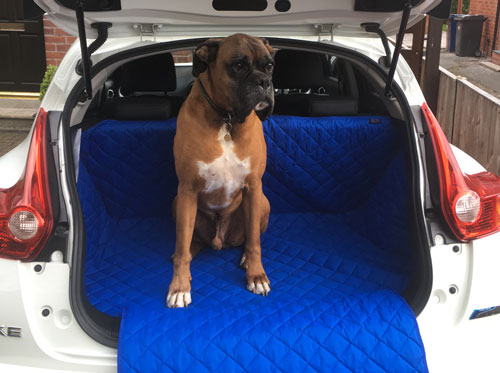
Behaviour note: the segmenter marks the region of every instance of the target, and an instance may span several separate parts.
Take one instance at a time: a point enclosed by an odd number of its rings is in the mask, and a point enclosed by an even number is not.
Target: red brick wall
[[[492,55],[491,62],[496,63],[494,64],[500,65],[500,52],[493,52]]]
[[[184,50],[182,51],[177,51],[172,53],[175,63],[184,63],[191,62],[192,60],[192,51],[190,50]]]
[[[62,30],[57,27],[50,21],[44,17],[44,31],[45,39],[46,61],[47,66],[50,65],[58,66],[69,48],[76,39],[77,38],[66,33]]]
[[[483,15],[488,18],[485,22],[483,26],[483,33],[481,43],[481,49],[487,56],[491,56],[493,38],[494,36],[494,29],[496,12],[498,0],[470,0],[469,14],[479,14]],[[500,30],[500,26],[497,35],[496,49],[500,49]]]

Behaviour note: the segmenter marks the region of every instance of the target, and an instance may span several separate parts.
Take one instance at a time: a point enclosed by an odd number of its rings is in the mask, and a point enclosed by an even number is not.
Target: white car
[[[71,34],[97,40],[74,44],[57,70],[27,139],[0,159],[0,371],[120,371],[220,370],[237,371],[276,370],[473,372],[499,370],[498,337],[500,333],[500,180],[463,152],[449,144],[430,109],[408,64],[398,56],[405,27],[416,23],[441,2],[436,0],[371,2],[367,0],[253,1],[101,1],[35,0],[52,22]],[[263,191],[272,203],[269,230],[262,237],[263,260],[273,288],[267,298],[245,291],[243,270],[238,269],[239,249],[203,250],[192,262],[192,304],[186,309],[167,309],[165,298],[171,276],[175,229],[170,215],[176,180],[171,151],[177,113],[193,82],[190,63],[173,63],[176,52],[190,51],[210,37],[222,37],[238,32],[267,38],[276,51],[274,71],[275,111],[263,124],[269,153]],[[385,36],[398,33],[396,47],[389,47]]]

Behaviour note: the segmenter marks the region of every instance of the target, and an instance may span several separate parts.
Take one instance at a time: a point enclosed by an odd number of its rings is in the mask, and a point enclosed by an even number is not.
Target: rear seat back
[[[162,120],[177,116],[179,110],[182,103],[182,97],[169,96],[169,92],[175,91],[177,87],[175,65],[171,53],[164,53],[133,60],[123,65],[111,76],[113,97],[106,98],[101,107],[101,112],[108,118],[123,120]]]
[[[337,61],[339,74],[339,79],[335,80],[330,71],[329,63],[325,55],[311,52],[288,50],[279,50],[275,56],[275,67],[273,75],[274,88],[279,90],[275,95],[275,103],[274,114],[312,117],[317,116],[342,115],[354,115],[358,113],[358,96],[352,84],[345,84],[345,73],[348,67],[343,64],[344,61]],[[351,79],[354,79],[354,74],[349,74]]]
[[[274,114],[311,117],[337,115],[358,115],[358,95],[352,87],[356,87],[353,73],[348,75],[350,66],[346,66],[341,59],[337,61],[336,67],[338,78],[334,77],[325,55],[311,52],[288,50],[280,50],[276,53],[273,77],[274,87],[278,89],[275,98]],[[115,71],[110,78],[111,87],[106,90],[112,93],[113,97],[107,97],[101,104],[100,112],[106,119],[131,120],[162,120],[177,116],[183,101],[182,97],[170,95],[177,89],[176,71],[172,53],[163,53],[127,62]]]

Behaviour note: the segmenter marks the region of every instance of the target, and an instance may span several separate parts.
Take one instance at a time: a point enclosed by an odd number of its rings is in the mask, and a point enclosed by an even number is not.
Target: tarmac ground
[[[500,99],[500,73],[482,65],[480,63],[487,60],[485,58],[467,57],[461,57],[457,56],[453,53],[446,51],[442,51],[440,58],[440,65],[453,74],[467,79],[467,80],[494,96]]]
[[[39,103],[38,99],[12,98],[0,98],[0,157],[16,146],[26,138],[33,122],[34,115],[37,111],[40,103]]]
[[[490,58],[480,57],[461,57],[456,55],[455,52],[449,52],[448,39],[447,41],[446,31],[442,31],[441,43],[440,66],[444,68],[453,74],[462,78],[465,78],[473,84],[484,90],[494,96],[500,98],[500,71],[495,71],[485,66],[481,65],[482,62],[488,62]],[[404,45],[408,47],[411,47],[413,39],[413,34],[406,34],[403,41]]]
[[[4,154],[15,147],[19,144],[25,139],[29,132],[25,131],[1,130],[0,131],[0,156],[4,155]]]

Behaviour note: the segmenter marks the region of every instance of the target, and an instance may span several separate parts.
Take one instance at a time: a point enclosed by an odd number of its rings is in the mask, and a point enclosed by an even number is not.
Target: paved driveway
[[[0,130],[0,157],[16,146],[25,139],[29,132],[19,131],[8,131]]]

